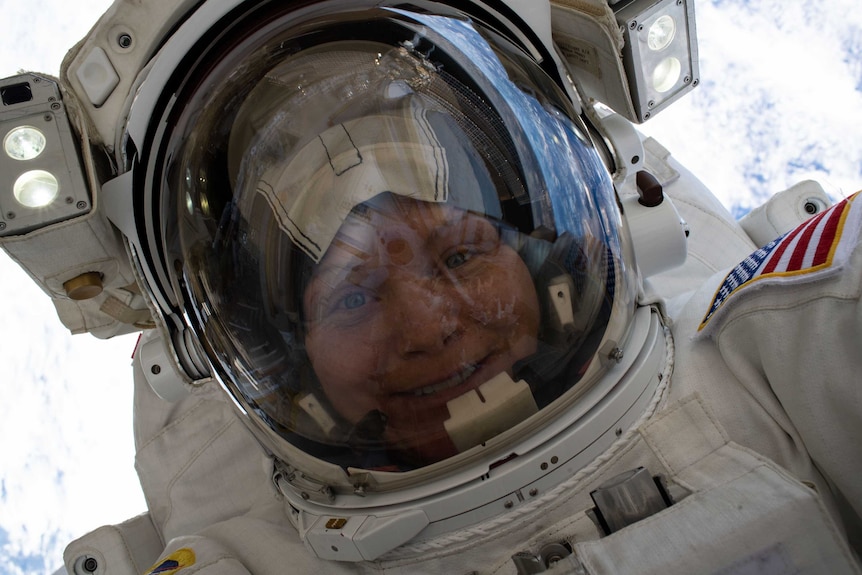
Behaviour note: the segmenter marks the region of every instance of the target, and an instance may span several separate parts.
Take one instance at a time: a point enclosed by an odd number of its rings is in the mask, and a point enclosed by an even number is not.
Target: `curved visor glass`
[[[213,89],[196,92],[174,127],[168,173],[169,209],[176,213],[176,250],[194,329],[227,388],[251,417],[277,437],[314,458],[345,467],[407,472],[509,436],[514,428],[589,384],[583,374],[598,367],[594,357],[610,325],[627,325],[632,306],[630,273],[622,263],[618,213],[609,176],[562,93],[522,51],[468,19],[412,14],[394,10],[372,10],[289,26],[235,47],[223,65],[208,72]]]

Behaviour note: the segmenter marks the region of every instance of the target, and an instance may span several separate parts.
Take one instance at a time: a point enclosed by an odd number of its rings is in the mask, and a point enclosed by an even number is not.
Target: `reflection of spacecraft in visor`
[[[271,208],[280,227],[315,263],[319,262],[350,212],[357,206],[383,192],[387,192],[427,202],[442,203],[449,199],[450,164],[447,160],[447,152],[437,140],[424,109],[410,109],[396,115],[373,115],[336,125],[321,134],[300,150],[287,165],[269,169],[258,182],[256,191],[264,196]]]

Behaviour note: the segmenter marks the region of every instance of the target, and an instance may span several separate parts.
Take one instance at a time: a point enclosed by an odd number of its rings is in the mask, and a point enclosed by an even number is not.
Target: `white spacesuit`
[[[2,81],[5,164],[22,173],[3,205],[0,241],[52,298],[65,325],[103,337],[144,328],[134,361],[136,464],[149,511],[120,525],[105,526],[68,545],[65,570],[74,574],[405,573],[858,573],[862,544],[862,395],[859,344],[862,328],[862,202],[851,197],[832,205],[818,185],[807,182],[785,191],[738,223],[658,142],[640,137],[634,127],[698,83],[692,9],[688,2],[522,1],[416,2],[119,0],[66,59],[60,81],[29,74]]]

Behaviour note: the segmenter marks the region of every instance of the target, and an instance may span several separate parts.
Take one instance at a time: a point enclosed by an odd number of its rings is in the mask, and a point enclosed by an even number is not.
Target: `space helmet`
[[[145,155],[152,235],[150,256],[181,311],[182,327],[267,449],[297,477],[326,485],[326,490],[353,490],[361,473],[372,490],[402,489],[462,467],[477,458],[503,458],[533,433],[561,419],[607,370],[607,342],[623,342],[635,309],[636,275],[627,261],[631,249],[608,170],[559,70],[521,35],[511,33],[491,12],[467,12],[437,3],[404,6],[358,1],[307,3],[289,8],[263,3],[190,49]]]

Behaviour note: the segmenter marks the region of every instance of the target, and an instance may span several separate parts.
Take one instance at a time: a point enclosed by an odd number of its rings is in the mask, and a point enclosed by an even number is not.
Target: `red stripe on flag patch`
[[[731,296],[746,287],[764,280],[779,281],[790,281],[795,276],[805,276],[806,281],[819,272],[825,272],[843,263],[857,240],[862,222],[862,207],[858,206],[853,212],[855,194],[823,212],[811,218],[790,232],[752,253],[727,275],[716,292],[709,310],[702,321],[698,331],[702,330]],[[838,254],[839,246],[844,252]]]

